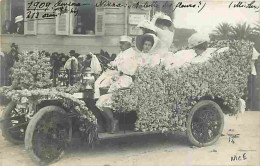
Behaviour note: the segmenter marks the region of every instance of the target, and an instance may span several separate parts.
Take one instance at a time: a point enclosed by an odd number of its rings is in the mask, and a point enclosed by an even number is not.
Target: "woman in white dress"
[[[171,53],[169,50],[172,44],[174,35],[174,28],[173,23],[170,17],[165,14],[161,12],[157,12],[153,17],[151,22],[148,20],[146,20],[140,23],[137,27],[141,28],[143,30],[143,34],[154,34],[159,39],[157,44],[156,45],[156,49],[153,49],[153,53],[158,55],[162,61],[169,53]]]
[[[170,17],[165,14],[161,12],[157,12],[153,17],[151,22],[155,27],[155,31],[157,34],[157,35],[161,42],[161,50],[160,48],[161,53],[167,53],[172,44],[174,36],[174,28],[173,23]]]
[[[137,55],[138,66],[154,66],[160,64],[161,60],[160,54],[159,56],[156,51],[157,49],[158,51],[159,43],[159,39],[154,34],[148,33],[146,34],[137,36],[136,39],[136,43]]]
[[[210,40],[208,34],[196,33],[192,35],[188,40],[189,48],[191,49],[178,51],[178,52],[165,58],[165,63],[166,69],[177,68],[189,65],[190,64],[202,63],[208,60],[212,57],[213,53],[215,52],[219,53],[224,51],[228,49],[228,47],[220,48],[222,49],[212,48],[208,48],[208,44]]]

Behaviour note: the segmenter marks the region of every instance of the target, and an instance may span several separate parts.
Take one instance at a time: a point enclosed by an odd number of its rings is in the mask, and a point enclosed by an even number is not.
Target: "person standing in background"
[[[12,25],[11,27],[12,24],[10,20],[5,20],[5,23],[2,27],[2,34],[11,34],[12,32]]]
[[[24,30],[23,17],[24,16],[20,15],[16,17],[15,20],[16,25],[17,23],[16,33],[19,34],[24,34]]]
[[[64,69],[66,69],[68,73],[69,79],[69,84],[72,85],[75,83],[76,83],[76,73],[78,72],[79,68],[79,63],[76,57],[75,58],[76,54],[75,50],[72,50],[68,53],[70,53],[70,57],[66,62],[64,66]]]
[[[259,87],[258,83],[256,66],[255,66],[259,56],[259,52],[255,49],[255,45],[253,48],[253,51],[251,65],[251,74],[248,78],[248,106],[247,106],[249,110],[251,110],[255,111],[259,109],[258,105],[259,101],[259,98],[258,93]]]
[[[6,70],[7,66],[6,61],[6,56],[0,49],[0,86],[6,86],[6,79],[7,81],[6,76]]]

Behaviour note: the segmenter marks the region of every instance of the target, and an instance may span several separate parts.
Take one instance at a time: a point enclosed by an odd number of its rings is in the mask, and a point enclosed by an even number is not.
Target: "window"
[[[82,6],[78,7],[78,13],[76,16],[72,17],[72,29],[73,29],[72,33],[74,34],[93,35],[95,34],[95,0],[75,0],[75,3],[85,4]]]
[[[25,1],[23,0],[15,1],[17,0],[7,0],[5,1],[6,7],[6,11],[2,28],[2,34],[11,34],[13,33],[24,34],[24,27],[23,23],[25,6]],[[15,18],[18,16],[22,16],[17,19],[18,22],[14,22],[17,20]]]
[[[71,7],[70,10],[75,10],[75,7],[78,11],[77,15],[74,13],[65,13],[61,15],[59,15],[56,19],[56,34],[59,35],[104,35],[105,28],[104,30],[105,23],[104,21],[105,13],[105,9],[102,7],[97,7],[96,9],[96,2],[100,1],[98,0],[74,0],[73,2],[77,4],[78,3],[82,4],[81,5],[81,6],[74,7],[76,6]],[[69,0],[61,0],[64,2],[69,2]]]
[[[13,22],[15,21],[15,17],[21,15],[23,16],[24,15],[25,5],[25,1],[23,0],[18,0],[20,1],[14,0],[9,1],[11,2],[11,21]]]
[[[27,5],[27,1],[30,1],[28,0],[2,0],[1,6],[1,10],[4,10],[4,12],[2,12],[1,19],[3,20],[2,23],[2,34],[36,34],[36,21],[29,21],[26,17],[25,10]]]

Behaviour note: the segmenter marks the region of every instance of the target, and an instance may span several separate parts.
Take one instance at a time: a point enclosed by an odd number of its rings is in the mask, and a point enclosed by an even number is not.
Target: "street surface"
[[[260,166],[260,111],[255,112],[246,112],[243,114],[239,114],[239,117],[225,115],[225,125],[223,135],[216,144],[209,147],[199,148],[191,146],[185,134],[181,132],[166,136],[161,134],[157,134],[137,136],[129,136],[122,138],[111,139],[103,140],[99,146],[94,149],[91,149],[74,140],[72,145],[66,152],[62,159],[51,166],[177,166],[202,165],[206,166],[211,165],[217,166],[228,165],[249,165]],[[24,150],[24,145],[13,145],[0,136],[0,166],[31,166],[35,165]],[[232,157],[234,161],[230,161]],[[231,138],[235,137],[239,138]]]

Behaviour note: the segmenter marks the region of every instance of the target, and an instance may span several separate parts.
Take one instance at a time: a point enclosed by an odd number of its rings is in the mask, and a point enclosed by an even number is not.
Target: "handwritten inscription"
[[[33,2],[35,1],[29,2],[27,4],[27,11],[26,18],[32,20],[37,19],[53,19],[59,15],[61,15],[65,13],[72,13],[76,15],[74,16],[78,15],[78,9],[80,6],[89,5],[91,5],[86,3],[86,4],[70,2],[63,2],[60,0],[59,1],[55,3],[47,2]],[[40,12],[40,11],[44,11],[43,15],[39,18]]]
[[[47,11],[49,8],[51,4],[50,2],[45,2],[47,3],[43,2],[39,3],[41,2],[28,2],[28,5],[27,10],[42,10]]]
[[[235,143],[235,139],[238,138],[239,138],[240,134],[234,132],[236,131],[233,129],[229,129],[227,134],[228,136],[228,138],[229,142],[234,144]]]
[[[185,4],[182,2],[178,2],[176,6],[175,5],[174,10],[176,10],[178,8],[182,9],[183,8],[198,8],[198,12],[201,12],[202,10],[206,5],[206,3],[201,4],[203,3],[200,1],[197,3],[191,3]]]
[[[233,137],[229,137],[229,142],[234,144],[235,142],[234,138]]]
[[[107,0],[103,0],[96,4],[96,7],[120,7],[137,8],[159,8],[160,6],[158,2],[159,1],[149,1],[141,2],[143,1],[137,2],[136,3],[129,5],[131,4],[123,4],[119,2],[111,2]],[[174,11],[179,8],[179,9],[188,8],[196,8],[200,9],[197,11],[200,12],[206,5],[206,3],[202,3],[201,1],[192,3],[188,2],[190,3],[179,2],[175,5],[173,2],[167,1],[162,4],[162,8],[170,7],[174,10],[171,11]]]
[[[234,144],[235,143],[235,139],[238,138],[239,138],[239,134],[228,134],[229,138],[229,142]]]
[[[242,161],[247,159],[247,155],[248,154],[244,153],[241,155],[237,155],[237,154],[233,156],[231,156],[231,161]]]
[[[232,2],[229,4],[229,8],[240,8],[253,9],[256,11],[254,12],[259,12],[259,7],[260,9],[259,5],[257,5],[255,1],[247,2],[241,1],[237,1],[239,2]]]
[[[93,7],[100,7],[119,8],[123,7],[140,9],[149,8],[149,9],[156,8],[172,8],[172,12],[173,12],[178,9],[193,9],[198,11],[198,13],[202,11],[206,6],[207,4],[206,2],[198,1],[181,2],[181,1],[175,4],[174,3],[170,1],[166,1],[162,4],[163,3],[158,3],[161,1],[143,1],[141,0],[134,3],[129,3],[131,4],[117,2],[106,0],[102,0],[96,3],[95,5],[87,3],[64,2],[60,0],[55,3],[49,2],[38,2],[32,1],[27,3],[26,18],[30,20],[32,20],[53,19],[62,14],[67,13],[74,14],[76,17],[78,14],[79,7],[86,5],[93,5]],[[257,12],[258,12],[260,7],[257,5],[255,1],[247,2],[249,1],[234,1],[236,2],[232,2],[226,7],[231,8],[242,8],[253,9]]]
[[[32,20],[39,19],[37,20],[46,19],[53,19],[56,17],[65,13],[73,13],[76,17],[78,14],[78,10],[80,6],[88,5],[92,5],[91,4],[85,3],[63,2],[60,0],[59,1],[55,3],[49,2],[33,2],[35,1],[28,2],[27,7],[27,13],[26,18],[30,20]],[[175,11],[176,9],[193,8],[197,8],[199,13],[206,5],[206,3],[202,3],[200,0],[198,3],[188,3],[180,2],[176,4],[173,4],[173,2],[166,1],[164,4],[160,4],[159,5],[159,1],[139,1],[135,3],[130,4],[117,2],[112,2],[107,0],[103,0],[92,6],[95,7],[106,7],[117,8],[121,7],[134,8],[138,9],[141,8],[160,8],[160,5],[164,8],[172,8],[172,11]],[[45,12],[41,15],[40,17],[40,12]]]

